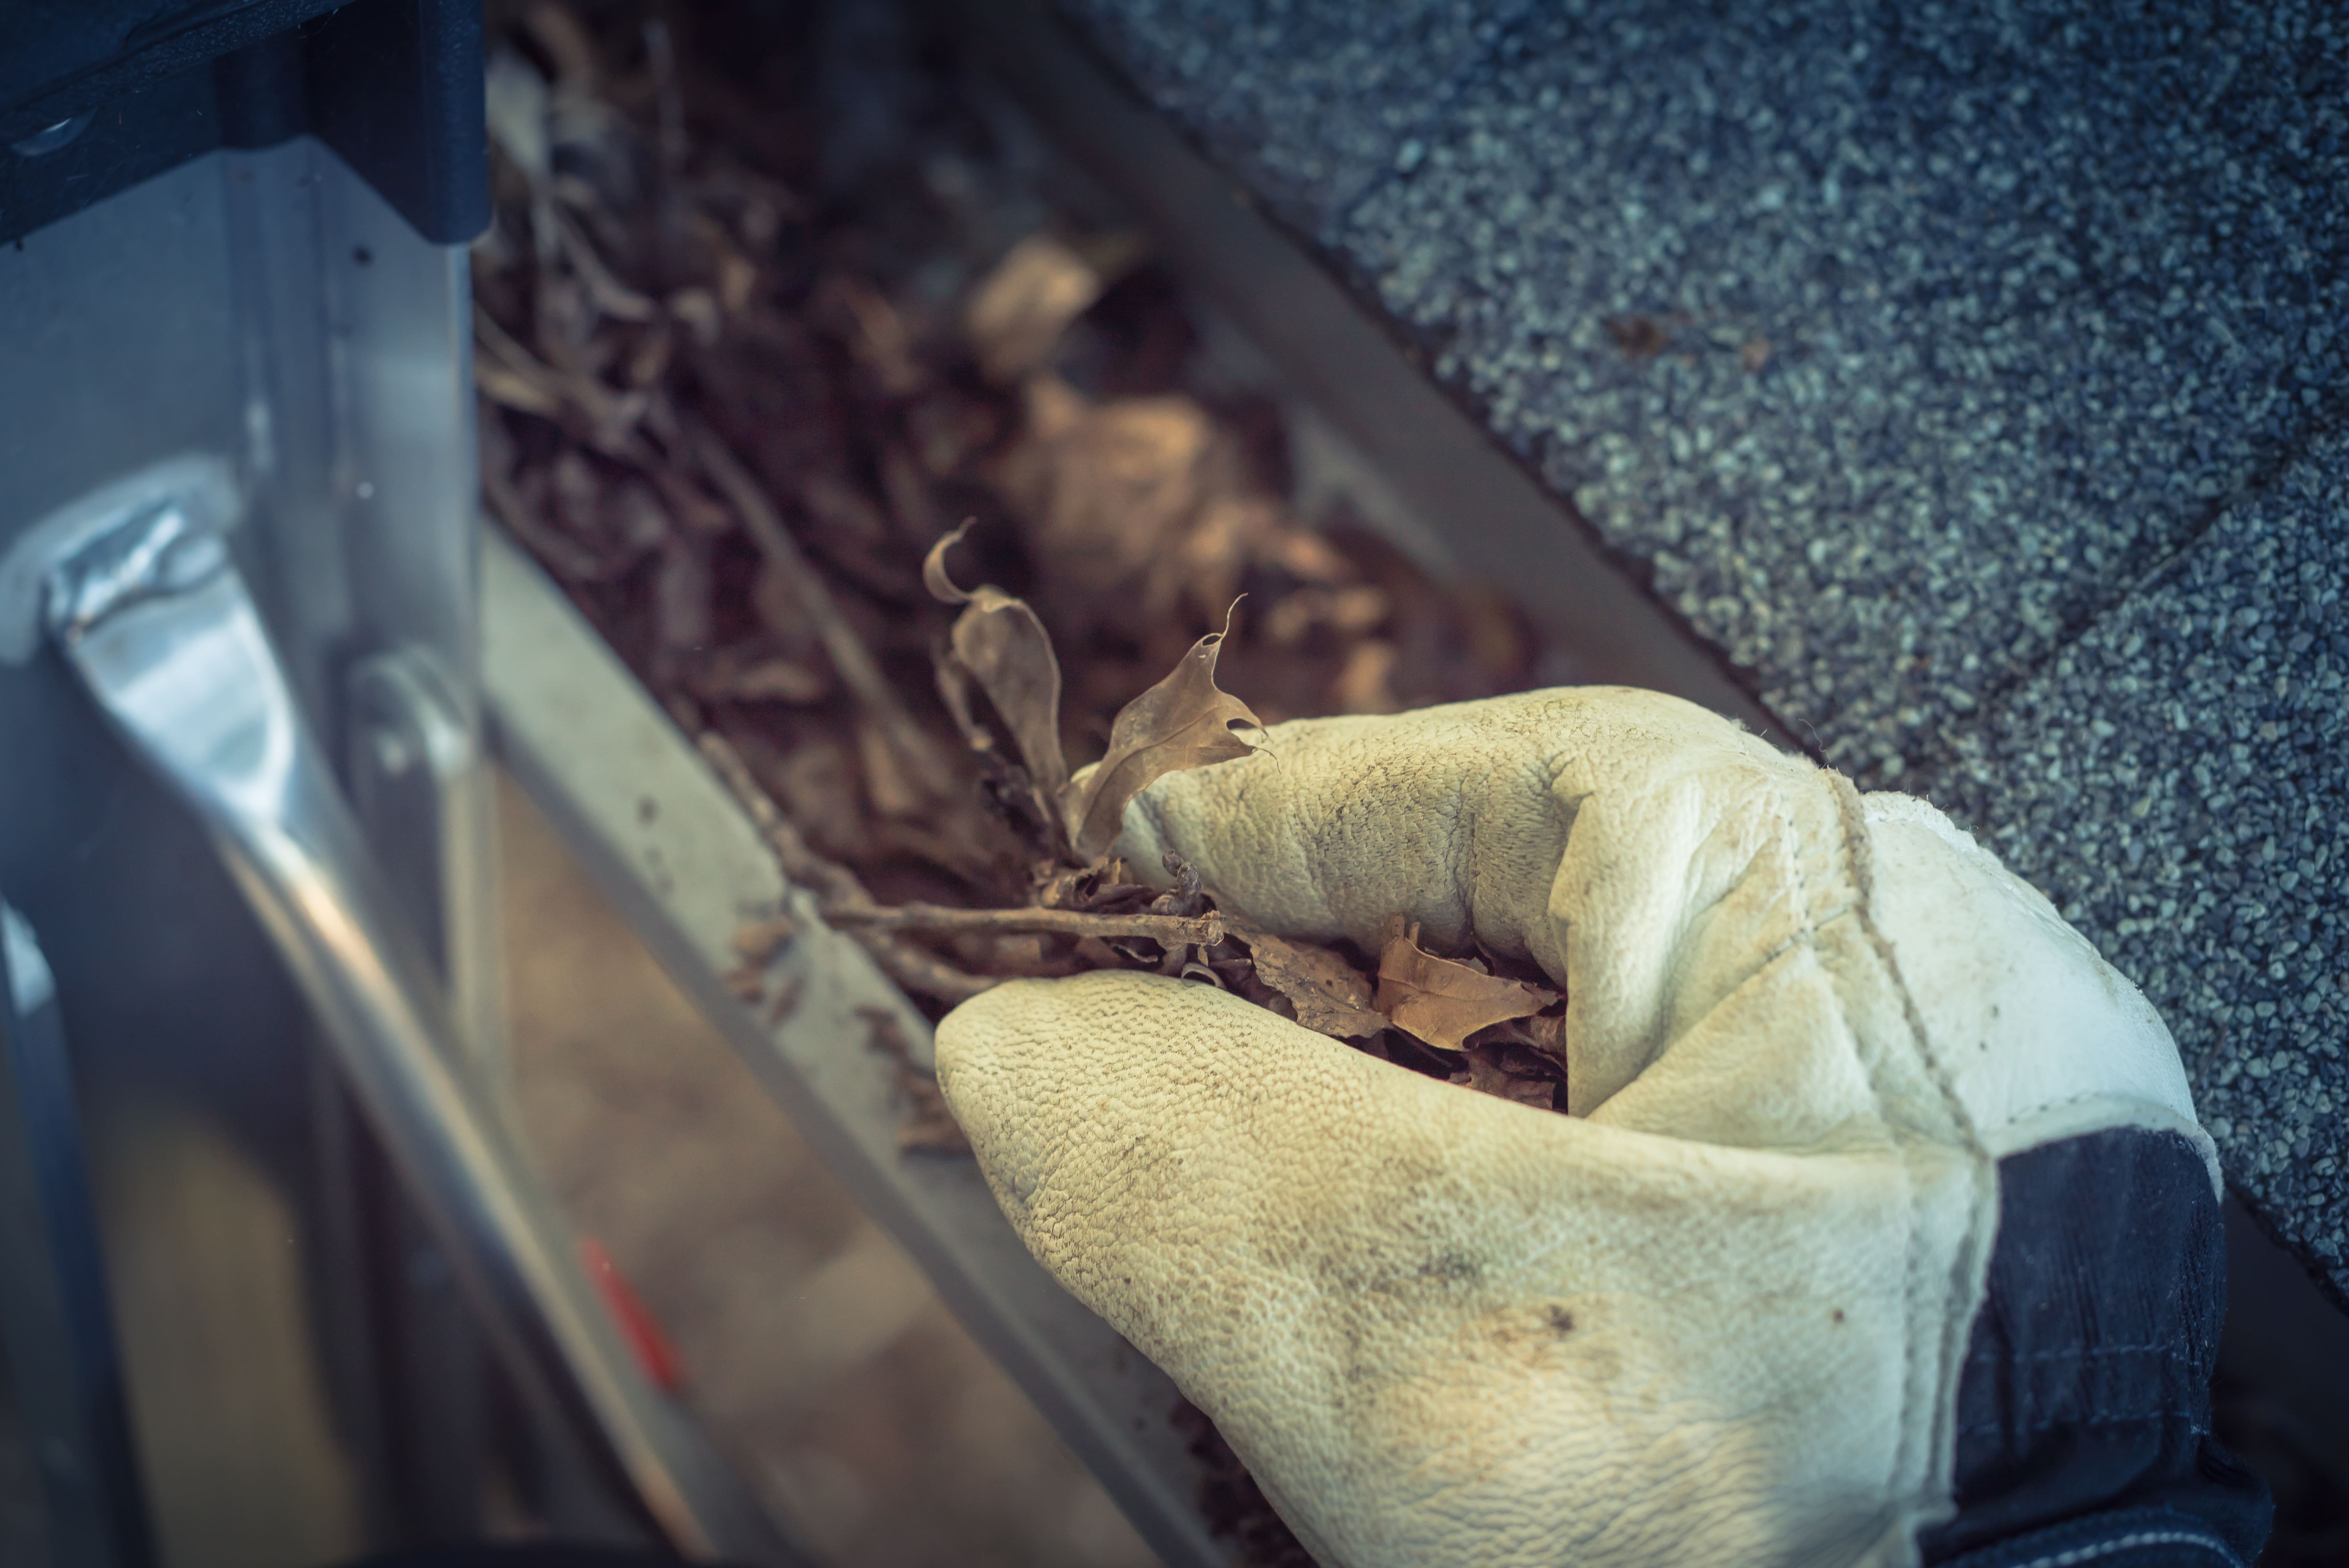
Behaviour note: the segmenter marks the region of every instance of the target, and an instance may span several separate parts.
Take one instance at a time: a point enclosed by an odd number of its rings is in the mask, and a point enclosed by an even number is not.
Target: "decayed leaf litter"
[[[1135,966],[1216,985],[1394,1061],[1533,1106],[1560,1103],[1563,1002],[1538,979],[1424,952],[1400,923],[1375,955],[1283,939],[1218,913],[1186,866],[1164,893],[1106,858],[1131,798],[1164,772],[1247,756],[1263,723],[1321,712],[1381,711],[1520,687],[1533,652],[1522,625],[1493,596],[1444,587],[1359,526],[1309,529],[1284,505],[1278,409],[1203,397],[1185,379],[1196,346],[1178,294],[1130,232],[1040,230],[991,254],[922,183],[821,201],[802,127],[678,48],[658,22],[585,21],[559,5],[533,5],[492,57],[488,78],[498,217],[473,253],[484,493],[494,514],[572,593],[744,801],[781,864],[914,995],[947,1006],[1005,977]],[[748,934],[732,984],[780,1018],[793,999],[766,983],[788,924]],[[959,1144],[902,1047],[875,1033],[914,1105],[908,1147]],[[986,128],[946,116],[924,136],[967,180],[989,167]]]
[[[1203,635],[1168,676],[1119,711],[1102,760],[1071,777],[1062,759],[1055,707],[1061,685],[1050,642],[1029,605],[990,585],[967,592],[954,584],[944,562],[968,525],[937,542],[925,562],[925,582],[936,598],[964,606],[940,660],[941,686],[974,754],[996,766],[999,787],[1017,790],[1030,835],[1037,900],[1046,905],[1123,909],[1151,892],[1109,855],[1133,798],[1166,773],[1248,756],[1256,749],[1233,731],[1260,725],[1252,711],[1216,686],[1216,659],[1227,633]],[[1198,933],[1127,931],[1147,945],[1111,947],[1106,957],[1230,989],[1321,1033],[1395,1057],[1385,1037],[1397,1031],[1444,1066],[1465,1058],[1447,1078],[1520,1103],[1552,1108],[1564,1070],[1562,998],[1540,985],[1495,974],[1479,958],[1454,961],[1424,951],[1415,925],[1392,921],[1378,955],[1374,984],[1334,947],[1282,938],[1212,913],[1195,872],[1170,851],[1164,869],[1175,878],[1174,891],[1150,897],[1147,916],[1201,922]],[[1019,756],[1015,766],[972,708],[971,687],[985,693]],[[1005,915],[938,913],[939,928]]]

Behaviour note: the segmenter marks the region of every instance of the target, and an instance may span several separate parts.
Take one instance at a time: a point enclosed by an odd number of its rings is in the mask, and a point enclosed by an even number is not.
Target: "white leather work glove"
[[[2218,1181],[2173,1043],[2153,1008],[2032,890],[1923,801],[1872,795],[1683,701],[1638,690],[1578,687],[1381,717],[1276,726],[1257,756],[1164,778],[1131,808],[1120,852],[1143,867],[1172,848],[1197,866],[1220,906],[1288,936],[1376,944],[1389,916],[1417,920],[1431,952],[1487,948],[1537,963],[1568,995],[1568,1116],[1475,1093],[1379,1060],[1211,987],[1123,972],[1008,984],[957,1008],[938,1030],[939,1082],[1007,1215],[1047,1269],[1163,1367],[1215,1421],[1309,1551],[1325,1564],[1840,1564],[1913,1562],[1917,1529],[1949,1515],[1958,1382],[1999,1219],[1999,1157],[2101,1128],[2163,1129],[2189,1139]]]

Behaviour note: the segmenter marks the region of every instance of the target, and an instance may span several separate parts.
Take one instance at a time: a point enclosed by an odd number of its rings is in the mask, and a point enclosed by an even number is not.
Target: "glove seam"
[[[2118,1098],[2112,1089],[2100,1088],[2077,1092],[2014,1108],[2009,1114],[2009,1122],[2019,1123],[2072,1107],[2101,1100]]]
[[[1951,1503],[1957,1438],[1957,1398],[1973,1321],[1983,1297],[1996,1220],[1996,1174],[1992,1157],[1938,1052],[1889,942],[1874,918],[1874,872],[1872,844],[1859,792],[1847,777],[1832,769],[1822,769],[1843,830],[1848,872],[1857,896],[1851,912],[1899,1001],[1920,1067],[1938,1092],[1950,1120],[1952,1141],[1971,1168],[1972,1213],[1950,1266],[1943,1299],[1961,1310],[1943,1315],[1939,1343],[1929,1350],[1913,1334],[1908,1347],[1909,1375],[1904,1380],[1903,1404],[1912,1417],[1919,1364],[1929,1353],[1933,1358],[1931,1423],[1923,1436],[1931,1448],[1902,1529],[1913,1554],[1916,1528],[1946,1513]],[[1909,1276],[1916,1280],[1923,1264],[1916,1186],[1911,1179]],[[1912,1475],[1915,1421],[1903,1420],[1895,1461],[1899,1475]]]

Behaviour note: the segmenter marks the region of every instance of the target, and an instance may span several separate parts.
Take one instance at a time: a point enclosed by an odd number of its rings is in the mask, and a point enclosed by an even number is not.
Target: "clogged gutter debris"
[[[1495,974],[1478,958],[1456,962],[1423,951],[1415,926],[1391,922],[1371,977],[1336,947],[1282,938],[1216,913],[1195,870],[1170,851],[1163,867],[1175,886],[1161,893],[1111,856],[1131,799],[1165,773],[1243,758],[1255,750],[1234,729],[1259,725],[1255,714],[1216,684],[1217,656],[1228,632],[1203,635],[1162,680],[1118,711],[1102,759],[1071,777],[1062,758],[1057,708],[1061,681],[1050,639],[1030,605],[991,585],[968,593],[954,585],[944,559],[968,531],[968,523],[931,547],[924,578],[935,598],[964,606],[939,656],[939,687],[1006,818],[1028,841],[1031,905],[991,911],[838,908],[833,918],[853,927],[1003,932],[1063,937],[1080,967],[1142,967],[1228,990],[1317,1031],[1518,1102],[1551,1108],[1564,1070],[1562,998],[1540,985]],[[995,726],[977,708],[973,689],[988,697]]]
[[[656,20],[537,4],[518,13],[489,71],[498,219],[474,253],[484,490],[494,514],[555,575],[688,731],[755,819],[783,866],[916,996],[947,1006],[1006,977],[1136,966],[1219,986],[1402,1064],[1528,1104],[1552,1105],[1562,1071],[1560,1000],[1534,976],[1425,953],[1400,928],[1373,954],[1288,942],[1226,917],[1179,863],[1165,892],[1108,857],[1130,799],[1164,772],[1246,756],[1262,722],[1486,695],[1525,685],[1533,649],[1518,619],[1493,595],[1436,583],[1383,540],[1341,515],[1312,529],[1282,500],[1281,411],[1262,396],[1202,388],[1199,339],[1177,290],[1130,232],[1050,212],[1002,154],[1006,137],[941,76],[893,86],[908,110],[895,178],[824,198],[806,60],[769,58],[763,84],[730,77]],[[773,1009],[763,970],[787,935],[751,934],[733,983]],[[1001,209],[1032,211],[1044,225],[1005,246],[993,232]]]
[[[1164,772],[1247,756],[1261,725],[1314,714],[1385,711],[1523,688],[1537,652],[1519,618],[1490,591],[1439,582],[1340,505],[1308,520],[1293,511],[1283,405],[1221,370],[1174,280],[1093,194],[1064,182],[1018,126],[930,50],[860,67],[787,40],[688,36],[706,15],[542,3],[492,7],[489,92],[496,222],[472,253],[483,492],[492,513],[562,585],[688,733],[751,818],[784,872],[934,1014],[1006,978],[1136,967],[1220,987],[1401,1065],[1531,1105],[1563,1107],[1562,1001],[1533,974],[1497,973],[1491,956],[1428,954],[1400,922],[1375,953],[1289,942],[1222,913],[1191,868],[1171,860],[1156,887],[1109,855],[1129,799]],[[874,1014],[867,1046],[892,1060],[907,1103],[906,1148],[967,1149],[892,1020]],[[795,999],[772,974],[793,927],[773,919],[743,932],[730,986],[778,1022]],[[894,108],[850,136],[813,107],[846,96]]]

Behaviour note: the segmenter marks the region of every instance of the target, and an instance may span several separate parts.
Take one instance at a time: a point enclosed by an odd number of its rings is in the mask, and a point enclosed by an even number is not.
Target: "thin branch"
[[[871,905],[873,901],[854,871],[814,851],[757,781],[745,760],[725,736],[696,726],[696,746],[758,830],[788,880],[816,891],[829,902],[845,905]]]
[[[858,634],[841,614],[823,578],[810,564],[761,487],[718,437],[697,418],[686,415],[683,421],[692,451],[700,466],[732,507],[760,551],[785,579],[845,686],[878,724],[886,741],[931,794],[942,795],[952,786],[952,773],[926,734],[922,731]]]
[[[698,748],[750,820],[788,880],[819,892],[832,911],[875,907],[870,894],[852,870],[814,851],[760,785],[739,752],[722,735],[702,729],[697,736]],[[969,975],[880,929],[853,928],[848,932],[891,977],[908,989],[948,1001],[963,1001],[1000,983],[997,978]]]
[[[1002,984],[1002,977],[975,975],[957,969],[918,947],[875,932],[853,930],[850,934],[864,947],[878,965],[904,988],[949,1002],[961,1002]]]
[[[1171,947],[1191,944],[1214,945],[1223,940],[1224,932],[1218,917],[1213,914],[1194,918],[1148,913],[1117,914],[1046,908],[965,909],[918,903],[885,907],[847,905],[825,910],[826,917],[837,925],[874,930],[1005,934],[1032,934],[1108,939],[1145,938]]]

